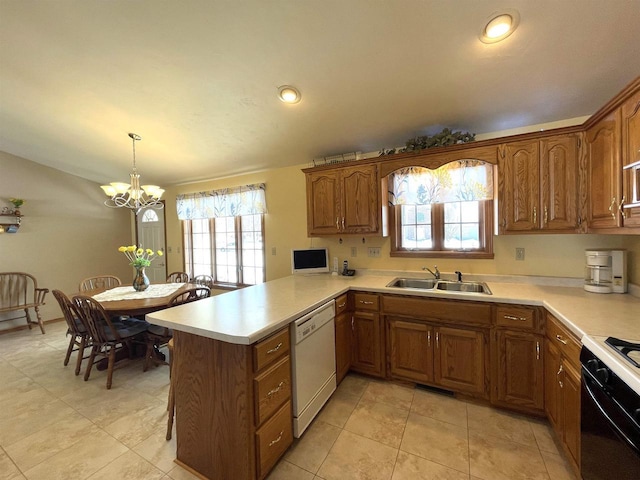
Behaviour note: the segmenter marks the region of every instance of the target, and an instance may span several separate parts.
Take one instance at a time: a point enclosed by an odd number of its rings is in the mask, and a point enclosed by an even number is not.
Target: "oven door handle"
[[[588,395],[590,400],[595,408],[599,411],[606,420],[608,424],[625,443],[634,451],[638,452],[638,447],[620,428],[611,418],[596,398],[593,389],[589,387],[595,384],[597,388],[597,383],[588,375],[583,372],[582,378],[583,387]]]

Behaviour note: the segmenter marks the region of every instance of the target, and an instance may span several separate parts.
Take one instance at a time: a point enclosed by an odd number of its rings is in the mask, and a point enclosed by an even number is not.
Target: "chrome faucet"
[[[462,282],[462,273],[459,271],[455,271],[455,273],[457,276],[457,282]]]
[[[437,280],[439,280],[441,277],[440,272],[438,269],[437,265],[434,265],[435,271],[435,273],[430,269],[427,267],[422,267],[422,270],[425,270],[432,274],[435,278]]]

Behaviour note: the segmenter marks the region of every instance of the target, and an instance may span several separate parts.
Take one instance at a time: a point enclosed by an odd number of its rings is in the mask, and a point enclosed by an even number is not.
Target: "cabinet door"
[[[353,313],[352,322],[352,355],[351,368],[356,371],[377,376],[384,376],[381,346],[382,345],[380,321],[380,317],[378,313],[358,311]]]
[[[638,92],[621,106],[622,125],[622,162],[623,166],[630,165],[640,161],[640,92]],[[635,202],[640,202],[640,171],[632,169],[623,170],[623,193],[626,204],[634,203],[634,190],[636,195]],[[629,208],[624,210],[625,215],[624,222],[625,227],[640,227],[640,205],[639,207]]]
[[[573,231],[578,228],[577,212],[578,198],[578,149],[576,135],[552,137],[541,141],[541,212],[540,218],[541,228],[555,231],[566,230]]]
[[[495,382],[494,392],[496,403],[527,409],[543,410],[544,404],[543,336],[531,333],[501,330],[496,332],[496,367],[494,371],[496,375],[491,383]]]
[[[588,229],[616,228],[622,226],[621,217],[618,211],[619,203],[621,199],[621,173],[620,150],[620,110],[616,110],[591,127],[586,133],[588,192]]]
[[[409,321],[392,318],[388,320],[389,330],[390,374],[395,377],[421,382],[429,383],[433,381],[433,351],[431,346],[433,339],[433,330],[431,326],[425,323]]]
[[[550,341],[546,339],[545,344],[544,372],[544,379],[545,411],[550,422],[556,431],[560,432],[562,427],[561,418],[561,394],[560,387],[562,371],[561,366],[562,366],[560,353],[557,347]]]
[[[357,167],[346,168],[342,169],[342,177],[341,184],[342,192],[340,199],[342,203],[340,208],[342,216],[340,221],[341,233],[374,233],[378,231],[378,196],[377,165],[366,165]]]
[[[352,350],[351,345],[351,313],[347,311],[336,316],[335,320],[336,338],[336,371],[337,383],[339,384],[348,372],[350,367],[351,353]]]
[[[325,171],[306,173],[307,193],[307,227],[309,235],[326,235],[338,233],[342,216],[339,210],[339,201],[338,196],[340,191],[339,184],[339,170],[327,170]]]
[[[435,334],[434,371],[435,382],[442,386],[456,391],[480,394],[485,394],[485,340],[484,335],[481,331],[444,327],[435,327]]]
[[[564,367],[562,389],[563,392],[562,401],[564,440],[567,449],[576,465],[580,465],[580,423],[581,419],[580,410],[581,382],[580,374],[569,364],[564,361],[563,366]]]
[[[540,217],[538,210],[539,198],[539,145],[537,140],[510,143],[504,146],[499,159],[499,185],[500,189],[499,202],[499,220],[501,233],[527,231],[537,229]]]

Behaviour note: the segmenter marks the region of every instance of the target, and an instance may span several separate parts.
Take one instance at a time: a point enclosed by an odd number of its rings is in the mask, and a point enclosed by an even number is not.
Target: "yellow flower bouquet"
[[[152,260],[158,256],[163,256],[163,252],[159,250],[156,252],[150,249],[145,249],[141,246],[132,245],[130,246],[120,246],[117,251],[124,253],[130,262],[130,265],[137,268],[150,266]]]

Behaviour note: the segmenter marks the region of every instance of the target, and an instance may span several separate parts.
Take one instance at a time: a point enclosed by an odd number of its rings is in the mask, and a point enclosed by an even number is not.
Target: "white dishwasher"
[[[299,438],[335,390],[336,386],[335,341],[335,301],[332,300],[302,317],[291,324],[291,337],[294,344],[292,350],[293,421],[294,437]]]

